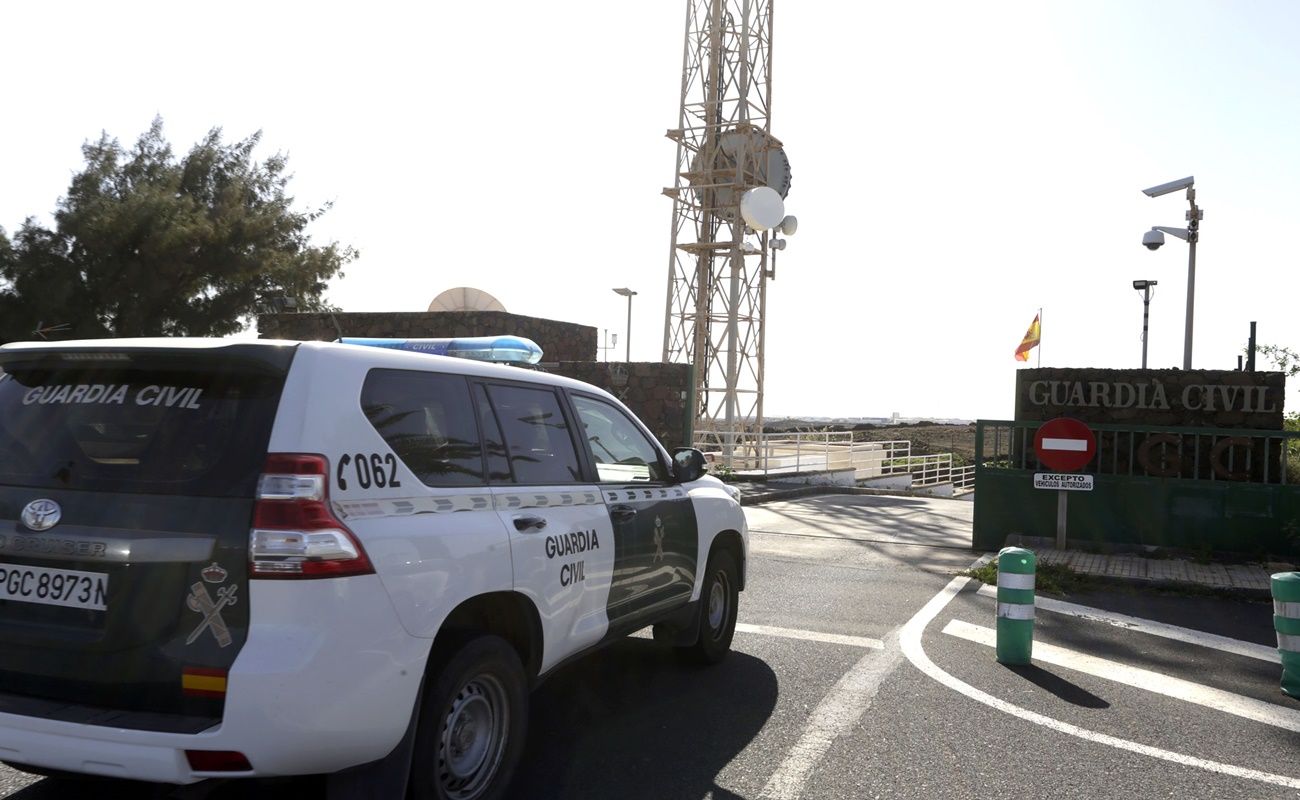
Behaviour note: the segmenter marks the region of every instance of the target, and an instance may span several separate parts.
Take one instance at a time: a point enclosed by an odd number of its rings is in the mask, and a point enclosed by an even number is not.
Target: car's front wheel
[[[518,654],[508,642],[494,635],[482,635],[467,640],[436,665],[429,678],[422,706],[412,765],[411,785],[413,796],[419,800],[489,800],[503,796],[520,757],[526,735],[528,703],[527,679]]]
[[[728,654],[735,630],[738,610],[738,571],[734,557],[727,549],[717,549],[709,557],[699,603],[699,639],[681,652],[692,660],[700,663],[713,664],[721,662]]]

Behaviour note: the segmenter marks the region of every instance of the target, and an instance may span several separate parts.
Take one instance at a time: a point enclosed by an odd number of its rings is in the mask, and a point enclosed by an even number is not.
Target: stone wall
[[[1015,420],[1038,421],[1066,415],[1093,424],[1129,424],[1159,426],[1282,430],[1284,408],[1285,374],[1278,372],[1082,369],[1074,368],[1021,369],[1017,373]]]
[[[566,362],[558,364],[543,364],[544,370],[589,383],[604,389],[617,397],[634,412],[670,451],[675,447],[689,446],[689,418],[687,402],[691,387],[691,366],[685,364],[605,362]]]
[[[544,362],[595,362],[599,334],[595,327],[494,311],[468,311],[464,312],[410,312],[262,314],[258,316],[259,338],[330,341],[342,337],[413,338],[446,338],[508,334],[530,338],[542,348]]]

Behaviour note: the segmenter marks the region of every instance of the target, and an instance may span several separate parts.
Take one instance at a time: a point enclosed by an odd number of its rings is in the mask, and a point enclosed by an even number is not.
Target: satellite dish
[[[736,190],[725,184],[736,176],[742,153],[746,164],[747,180],[771,188],[782,198],[787,197],[791,186],[791,172],[789,160],[780,141],[761,129],[745,126],[726,132],[720,136],[710,164],[703,153],[697,155],[691,166],[691,182],[698,200],[703,201],[705,188],[713,188],[715,213],[725,219],[733,219],[734,209],[739,200]],[[712,177],[707,176],[710,168],[714,171]]]
[[[471,287],[457,287],[443,292],[433,299],[427,311],[434,312],[495,311],[506,312],[505,307],[494,297],[486,291]]]
[[[784,203],[779,193],[771,187],[763,186],[748,190],[741,198],[740,207],[741,216],[749,227],[756,231],[765,231],[780,225],[785,217]]]

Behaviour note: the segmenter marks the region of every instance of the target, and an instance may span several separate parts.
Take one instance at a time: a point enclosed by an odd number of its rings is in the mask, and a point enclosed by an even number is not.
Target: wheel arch
[[[479,595],[466,599],[450,612],[442,624],[433,642],[430,665],[434,664],[458,643],[473,635],[485,633],[497,635],[506,640],[516,651],[530,680],[535,682],[539,675],[543,651],[543,632],[539,613],[533,603],[522,594],[511,591],[498,591]]]
[[[715,535],[710,546],[709,556],[721,549],[729,551],[735,560],[739,574],[738,590],[745,590],[747,571],[744,542],[741,535],[737,530],[722,530]]]

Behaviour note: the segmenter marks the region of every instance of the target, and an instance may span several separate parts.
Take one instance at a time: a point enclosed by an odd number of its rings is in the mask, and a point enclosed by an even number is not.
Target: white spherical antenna
[[[494,297],[486,291],[471,287],[458,287],[441,292],[429,305],[428,311],[433,312],[494,311],[506,312],[505,307]]]
[[[798,224],[797,218],[793,216],[786,216],[781,223],[781,232],[787,236],[791,236],[795,234],[797,230]]]
[[[740,206],[741,215],[747,225],[755,231],[765,231],[780,225],[785,217],[784,203],[779,192],[769,186],[760,186],[749,190],[742,196]]]

